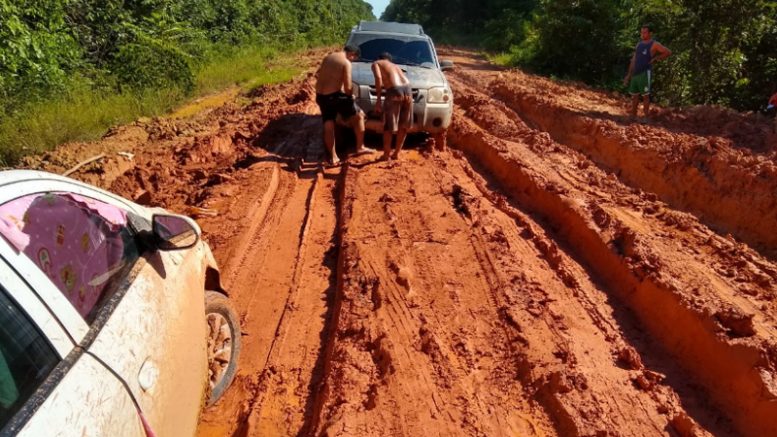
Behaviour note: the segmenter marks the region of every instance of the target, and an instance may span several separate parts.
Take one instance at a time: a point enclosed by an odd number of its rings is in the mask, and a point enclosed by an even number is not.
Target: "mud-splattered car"
[[[394,63],[400,66],[410,80],[413,96],[413,121],[410,132],[426,132],[435,136],[443,136],[450,124],[453,111],[453,93],[443,72],[453,67],[452,61],[440,61],[431,38],[425,34],[420,25],[403,23],[362,21],[352,29],[346,44],[361,48],[361,58],[353,64],[352,76],[355,99],[358,104],[368,115],[366,126],[368,131],[382,132],[382,123],[378,120],[370,118],[376,101],[376,90],[371,65],[384,52],[391,53]]]
[[[190,218],[140,206],[107,192],[67,178],[41,172],[18,170],[0,172],[0,377],[0,434],[31,435],[193,435],[202,406],[220,398],[235,376],[240,343],[239,321],[220,285],[218,269],[208,246],[201,240],[199,227]]]

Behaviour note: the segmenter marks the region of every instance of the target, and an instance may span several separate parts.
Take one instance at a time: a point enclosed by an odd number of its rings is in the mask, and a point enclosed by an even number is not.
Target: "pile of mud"
[[[659,110],[648,125],[629,122],[623,101],[604,94],[599,94],[514,71],[497,75],[483,85],[483,76],[476,83],[494,92],[493,96],[521,117],[526,124],[549,135],[551,139],[585,155],[603,168],[614,173],[628,185],[656,194],[673,207],[691,213],[724,235],[728,233],[758,249],[768,251],[777,246],[777,205],[777,135],[772,133],[770,121],[751,115],[742,115],[717,108],[691,108],[683,110]]]

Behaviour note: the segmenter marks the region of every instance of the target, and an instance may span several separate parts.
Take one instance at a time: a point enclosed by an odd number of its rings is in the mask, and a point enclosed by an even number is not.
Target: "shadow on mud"
[[[250,156],[237,166],[249,166],[257,162],[272,161],[286,164],[288,170],[297,171],[309,163],[323,162],[327,157],[323,141],[323,128],[320,116],[303,113],[295,113],[285,115],[269,122],[265,128],[249,142],[254,146],[269,152],[270,156]],[[338,127],[336,131],[335,147],[338,155],[343,160],[355,151],[355,134],[350,128]],[[406,139],[404,149],[422,148],[427,146],[430,138],[428,134],[422,133],[411,133]],[[365,145],[379,152],[383,150],[383,139],[381,134],[365,133]]]
[[[292,158],[304,158],[311,152],[324,152],[321,136],[322,127],[320,117],[304,113],[293,113],[284,115],[269,122],[251,142],[253,146],[261,148],[276,156]]]

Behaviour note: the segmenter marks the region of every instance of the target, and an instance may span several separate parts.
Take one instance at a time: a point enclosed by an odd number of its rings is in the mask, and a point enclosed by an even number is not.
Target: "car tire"
[[[208,356],[208,394],[206,406],[210,406],[219,400],[233,381],[236,375],[241,346],[241,335],[239,319],[228,298],[219,292],[211,291],[206,291],[205,300],[205,309],[208,338],[207,342]]]

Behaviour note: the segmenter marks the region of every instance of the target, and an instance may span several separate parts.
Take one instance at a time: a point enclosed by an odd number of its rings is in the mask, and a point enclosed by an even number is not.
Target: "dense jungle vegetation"
[[[267,60],[280,51],[286,53],[301,47],[343,42],[350,28],[361,19],[374,19],[371,6],[360,0],[0,0],[0,164],[10,165],[24,151],[43,149],[64,141],[89,137],[111,124],[130,120],[135,116],[160,112],[194,94],[211,91],[231,80],[239,81],[261,73]]]
[[[631,55],[638,40],[641,24],[649,23],[654,29],[654,38],[672,50],[673,56],[656,66],[655,96],[664,103],[680,105],[693,104],[720,104],[742,110],[756,110],[763,107],[771,94],[777,91],[777,2],[771,0],[480,0],[392,0],[381,18],[386,20],[418,22],[439,42],[468,45],[502,54],[495,58],[507,64],[524,66],[539,73],[583,81],[594,85],[617,88],[626,72]]]

